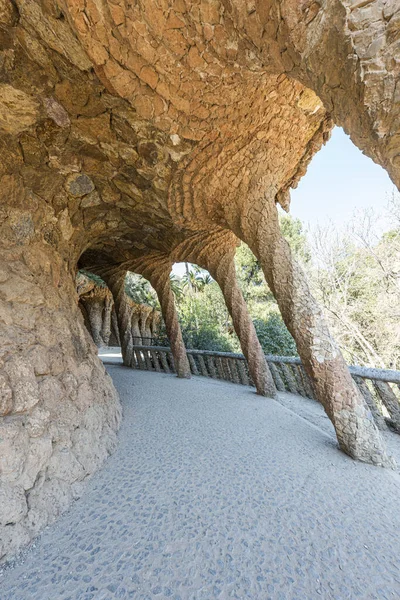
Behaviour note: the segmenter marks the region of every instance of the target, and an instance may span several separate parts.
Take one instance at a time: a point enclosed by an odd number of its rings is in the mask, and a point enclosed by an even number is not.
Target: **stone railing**
[[[393,429],[400,433],[400,371],[367,368],[350,366],[349,370],[355,383],[361,392],[372,413],[375,420],[380,428],[384,428],[388,425]],[[244,385],[254,386],[251,378],[246,360],[242,354],[186,349],[192,374]],[[306,373],[299,358],[266,355],[266,359],[278,391],[298,394],[306,398],[315,399],[312,382]],[[133,349],[132,368],[159,372],[174,373],[175,367],[172,353],[169,347],[149,345],[135,345]]]
[[[168,344],[168,338],[165,336],[154,337],[138,336],[132,335],[133,345],[142,346],[163,346],[163,344]]]

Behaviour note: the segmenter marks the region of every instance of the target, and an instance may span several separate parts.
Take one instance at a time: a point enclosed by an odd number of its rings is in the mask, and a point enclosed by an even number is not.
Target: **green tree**
[[[296,346],[294,340],[285,326],[279,314],[275,313],[271,313],[267,318],[261,319],[258,318],[254,319],[254,323],[256,331],[262,347],[265,353],[268,354],[284,356],[296,356],[297,354]]]
[[[156,293],[146,279],[140,275],[134,273],[128,272],[125,281],[125,291],[132,300],[137,303],[146,304],[153,307],[158,308],[159,305]]]
[[[339,232],[332,226],[324,230],[318,229],[313,235],[313,260],[309,272],[314,294],[325,309],[333,333],[346,359],[350,363],[375,367],[400,368],[400,220],[396,218],[396,212],[390,212],[392,228],[382,236],[379,232],[379,216],[369,211],[363,211],[350,223],[345,231]]]
[[[171,272],[170,277],[170,282],[171,288],[177,300],[179,300],[182,296],[184,292],[181,278],[177,275]]]
[[[210,277],[208,283],[200,285],[196,282],[196,288],[192,288],[190,294],[186,285],[184,294],[180,297],[177,303],[178,314],[183,336],[187,347],[199,349],[221,351],[229,351],[238,350],[239,345],[233,330],[228,312],[220,288]],[[201,277],[207,274],[202,272]]]
[[[189,263],[185,263],[186,267],[186,271],[182,278],[182,286],[188,289],[189,292],[198,292],[202,290],[204,286],[209,284],[213,281],[211,277],[208,272],[202,269],[196,265],[189,266]]]
[[[289,213],[285,215],[280,215],[279,219],[281,232],[289,244],[294,256],[301,264],[306,265],[311,261],[311,252],[306,234],[303,227],[301,220],[297,218],[293,218]]]

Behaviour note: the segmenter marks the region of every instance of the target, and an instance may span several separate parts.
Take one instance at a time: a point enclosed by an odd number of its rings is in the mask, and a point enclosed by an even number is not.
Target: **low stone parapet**
[[[384,430],[388,428],[400,434],[400,371],[377,369],[354,366],[348,367],[353,380],[360,391],[378,427]],[[243,385],[254,386],[245,357],[241,354],[191,349],[186,349],[192,374],[196,376],[203,376]],[[313,382],[306,372],[299,358],[293,357],[266,355],[266,359],[278,391],[297,394],[310,399],[316,400]],[[169,373],[175,373],[175,368],[171,348],[165,346],[145,345],[134,345],[131,367],[138,369]]]

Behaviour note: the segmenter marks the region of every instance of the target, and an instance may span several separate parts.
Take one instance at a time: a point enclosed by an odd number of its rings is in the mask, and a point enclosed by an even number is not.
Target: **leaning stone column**
[[[260,343],[237,280],[233,253],[229,252],[222,256],[218,256],[216,261],[210,255],[207,268],[222,290],[226,305],[231,316],[235,330],[240,342],[243,353],[248,363],[250,373],[258,394],[265,396],[272,397],[276,396],[276,388],[266,361],[263,350]]]
[[[147,340],[151,340],[152,336],[152,332],[151,328],[153,316],[153,310],[151,310],[151,311],[148,315],[145,325],[145,337],[149,339]]]
[[[157,337],[159,333],[159,331],[161,316],[159,311],[155,309],[154,308],[151,317],[150,329],[151,337]]]
[[[151,306],[142,306],[140,314],[140,331],[142,339],[143,345],[149,345],[150,343],[151,333],[150,328],[148,324],[152,310]]]
[[[131,323],[132,315],[132,307],[129,302],[129,299],[125,291],[125,281],[126,271],[119,271],[115,273],[101,274],[113,296],[115,310],[117,317],[123,363],[126,366],[131,366],[132,358],[132,347],[133,345]]]
[[[140,329],[139,325],[140,313],[140,305],[136,305],[133,307],[132,314],[131,325],[132,329],[133,345],[141,345],[142,343],[142,338]]]
[[[118,321],[114,305],[114,303],[112,303],[111,318],[111,333],[109,343],[111,346],[114,345],[119,346],[121,345],[120,338],[119,334]]]
[[[108,346],[111,335],[111,318],[113,303],[111,292],[107,291],[104,298],[104,303],[103,318],[101,335],[105,345]]]
[[[393,466],[393,461],[386,453],[384,444],[370,412],[352,379],[344,359],[330,334],[321,310],[310,292],[303,272],[292,258],[290,248],[280,232],[276,207],[272,206],[270,210],[259,211],[249,214],[245,234],[246,240],[259,260],[264,272],[267,282],[277,301],[286,325],[296,341],[297,348],[305,369],[313,382],[317,398],[323,405],[334,426],[340,448],[355,459],[383,466]]]
[[[88,297],[85,301],[92,337],[97,347],[101,347],[103,344],[103,339],[101,334],[103,326],[103,299],[101,296],[100,298],[93,295]]]
[[[178,319],[173,291],[172,291],[169,278],[170,270],[165,265],[154,270],[148,277],[149,281],[156,292],[160,303],[168,337],[170,341],[172,354],[174,358],[175,366],[178,377],[183,378],[190,378],[191,374],[190,367]]]

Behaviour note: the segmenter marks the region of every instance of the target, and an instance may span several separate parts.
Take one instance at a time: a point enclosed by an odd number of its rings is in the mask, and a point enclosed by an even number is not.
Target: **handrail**
[[[372,379],[380,381],[384,381],[394,383],[400,385],[400,371],[381,369],[371,368],[367,368],[356,366],[349,366],[350,373],[355,376],[361,377],[365,379]]]
[[[400,384],[400,371],[356,366],[348,366],[349,370],[351,374],[366,379],[372,379]],[[198,355],[219,356],[228,358],[232,358],[240,360],[245,360],[245,357],[241,354],[237,353],[214,351],[191,349],[190,348],[186,351]],[[300,359],[296,357],[292,357],[275,355],[265,355],[267,362],[281,363],[301,365],[302,364]],[[158,346],[140,345],[140,348],[149,350],[154,349],[161,351],[168,351],[170,347]]]
[[[349,371],[355,383],[363,396],[379,428],[384,429],[390,428],[400,434],[400,371],[349,366]],[[204,376],[240,384],[254,386],[245,357],[241,354],[236,353],[191,349],[186,349],[192,374]],[[266,360],[278,391],[299,394],[304,397],[315,400],[314,386],[312,380],[306,372],[299,358],[283,356],[265,355]],[[134,345],[132,349],[132,361],[131,366],[138,369],[170,373],[176,372],[171,348],[164,346],[142,345]]]

